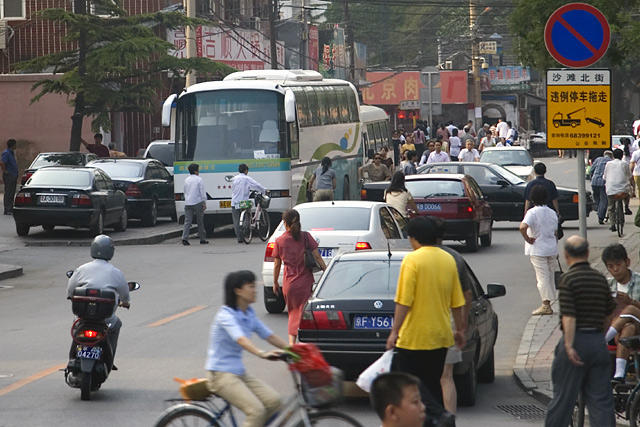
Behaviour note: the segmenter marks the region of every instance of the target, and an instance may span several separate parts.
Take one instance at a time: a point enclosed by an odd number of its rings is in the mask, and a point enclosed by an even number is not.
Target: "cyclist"
[[[239,174],[232,179],[232,197],[231,201],[232,209],[232,216],[234,229],[238,243],[243,243],[242,237],[242,233],[239,227],[239,223],[240,215],[242,211],[239,207],[240,202],[244,201],[249,199],[250,190],[256,190],[265,193],[266,189],[254,179],[248,176],[249,167],[243,163],[238,166]]]
[[[249,339],[253,332],[273,346],[283,350],[287,344],[260,321],[250,306],[256,299],[255,275],[250,271],[244,270],[231,273],[225,278],[224,289],[224,304],[218,311],[210,328],[209,343],[205,368],[208,372],[207,377],[209,391],[224,399],[243,412],[246,417],[242,427],[254,427],[263,426],[268,418],[278,410],[281,404],[281,395],[263,382],[249,375],[246,371],[242,361],[242,351],[245,350],[263,359],[276,358],[283,353],[279,350],[264,351],[255,346]]]
[[[610,231],[616,231],[614,216],[614,210],[616,207],[616,196],[623,193],[625,194],[625,215],[631,215],[632,213],[628,206],[631,192],[632,178],[630,172],[629,164],[622,160],[624,154],[622,149],[614,149],[613,154],[614,160],[608,162],[605,167],[603,175],[608,201],[608,216],[611,223]]]

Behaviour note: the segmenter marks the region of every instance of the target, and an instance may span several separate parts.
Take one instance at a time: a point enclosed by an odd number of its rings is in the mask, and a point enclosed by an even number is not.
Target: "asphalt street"
[[[113,263],[123,271],[129,280],[139,281],[143,287],[133,294],[131,311],[121,310],[119,314],[123,322],[116,361],[119,370],[113,372],[99,392],[93,394],[90,402],[81,402],[79,390],[69,388],[58,370],[64,366],[70,342],[69,329],[73,321],[70,304],[65,298],[66,271],[90,260],[88,247],[27,247],[12,233],[13,220],[4,215],[0,220],[0,263],[23,265],[24,276],[0,281],[0,427],[58,425],[73,426],[152,425],[168,404],[165,400],[177,397],[178,385],[172,377],[188,378],[204,376],[204,364],[210,322],[222,302],[222,280],[228,272],[248,268],[259,275],[265,246],[258,240],[249,245],[237,245],[230,231],[217,234],[206,247],[196,244],[184,248],[177,239],[150,246],[124,246],[117,248]],[[457,426],[495,426],[540,425],[542,419],[520,420],[498,408],[514,408],[518,405],[535,412],[541,405],[521,390],[514,381],[512,369],[522,332],[532,310],[540,304],[532,266],[523,253],[523,242],[517,230],[518,223],[496,223],[492,247],[464,255],[482,284],[501,283],[507,286],[507,296],[492,300],[500,322],[496,353],[496,383],[479,386],[477,404],[471,408],[460,408]],[[244,358],[248,370],[285,394],[292,393],[291,379],[284,364],[259,360],[249,355]],[[559,186],[576,187],[576,160],[543,159],[550,169],[549,175]],[[380,424],[364,398],[351,398],[341,407],[368,427]],[[259,316],[280,336],[286,337],[286,315],[266,314],[260,291],[255,308]],[[612,233],[599,226],[593,214],[589,218],[589,238],[593,241],[612,240]],[[565,223],[567,236],[577,232],[577,221]]]

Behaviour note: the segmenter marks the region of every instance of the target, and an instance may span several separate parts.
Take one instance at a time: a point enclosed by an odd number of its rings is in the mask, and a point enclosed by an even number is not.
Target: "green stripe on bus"
[[[199,173],[237,173],[239,164],[246,163],[250,170],[263,172],[272,171],[288,171],[291,167],[289,158],[278,158],[276,159],[245,159],[223,160],[212,160],[186,161],[174,162],[174,174],[188,174],[188,166],[192,163],[199,164]]]

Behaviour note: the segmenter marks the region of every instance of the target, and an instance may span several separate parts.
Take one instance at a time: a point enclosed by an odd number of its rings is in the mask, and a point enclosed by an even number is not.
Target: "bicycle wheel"
[[[573,411],[571,418],[571,427],[584,427],[585,417],[585,400],[583,394],[579,392],[578,398],[574,406]]]
[[[242,239],[246,244],[250,243],[252,238],[251,217],[251,213],[250,209],[246,209],[242,211],[240,216],[239,223],[240,231]]]
[[[188,404],[178,404],[167,409],[155,425],[155,427],[176,426],[186,427],[199,426],[205,426],[220,427],[220,424],[214,419],[214,415],[206,409],[199,406]]]
[[[309,413],[309,420],[313,426],[324,427],[336,427],[345,426],[362,427],[362,425],[356,420],[345,414],[331,410],[318,411],[320,412]]]
[[[615,208],[616,216],[616,228],[618,236],[621,237],[623,236],[624,218],[624,211],[623,204],[622,200],[618,200],[616,203],[616,210]]]
[[[262,241],[267,241],[269,237],[270,233],[270,221],[268,213],[265,210],[261,210],[259,216],[257,220],[257,233],[259,237]]]
[[[640,393],[636,393],[632,402],[630,406],[629,413],[629,417],[630,427],[640,427]]]

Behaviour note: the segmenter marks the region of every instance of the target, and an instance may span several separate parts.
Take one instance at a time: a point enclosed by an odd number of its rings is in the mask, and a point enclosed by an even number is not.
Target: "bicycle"
[[[252,200],[241,201],[239,205],[241,211],[239,219],[239,227],[242,240],[247,244],[251,243],[254,229],[258,236],[262,241],[266,241],[269,237],[270,233],[270,221],[267,209],[270,204],[270,197],[259,192],[255,191],[251,191],[249,195],[249,199],[254,199],[256,208],[252,214]]]
[[[624,206],[623,202],[627,195],[626,193],[619,193],[613,196],[614,200],[614,207],[612,213],[613,218],[609,219],[611,220],[612,227],[615,227],[619,237],[623,237],[623,231],[625,220]]]
[[[363,427],[360,423],[351,417],[340,412],[328,409],[323,409],[336,401],[341,397],[342,375],[339,370],[332,368],[333,381],[329,386],[313,388],[309,387],[298,372],[290,371],[295,385],[296,392],[285,400],[279,411],[268,420],[265,426],[273,427],[291,425],[298,427],[325,426],[338,427],[342,426]],[[231,404],[218,396],[212,395],[203,400],[179,403],[167,408],[154,427],[205,425],[217,427],[238,427]],[[290,364],[293,360],[293,356],[287,352],[275,360],[282,360]]]

